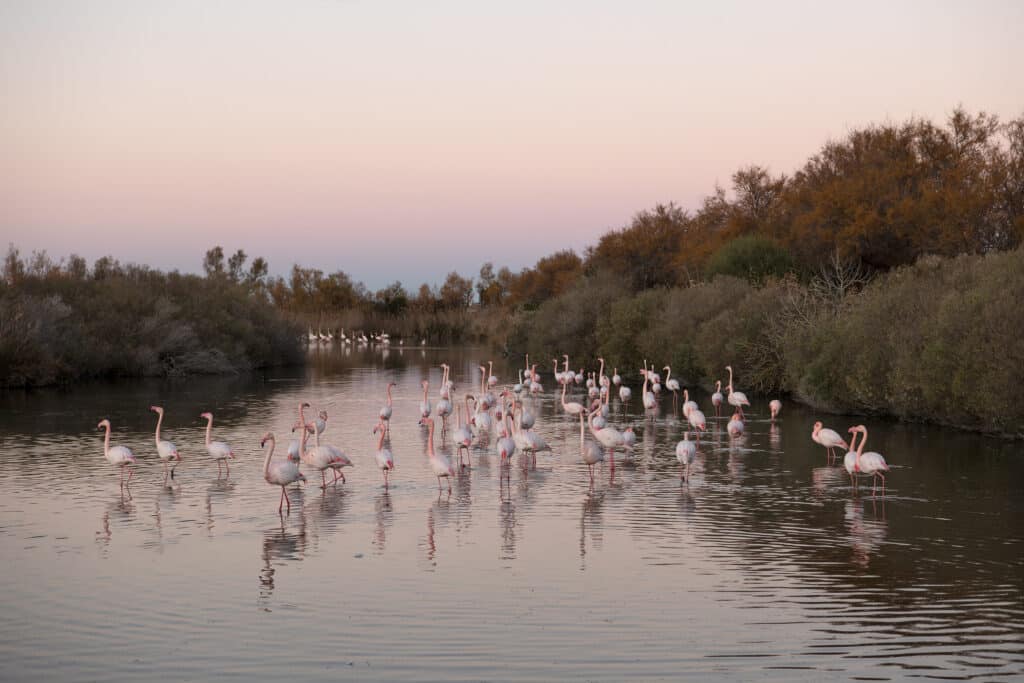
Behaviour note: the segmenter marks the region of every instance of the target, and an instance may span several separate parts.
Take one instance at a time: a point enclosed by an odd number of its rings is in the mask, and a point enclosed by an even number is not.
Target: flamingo
[[[621,377],[618,373],[616,368],[613,369],[612,383],[617,387],[621,385]]]
[[[489,388],[493,388],[498,384],[498,380],[497,376],[493,375],[493,361],[488,361],[488,371],[487,384]]]
[[[434,422],[430,417],[425,417],[420,420],[420,424],[428,427],[428,460],[434,474],[438,478],[439,492],[441,489],[441,477],[448,479],[448,492],[451,493],[451,478],[455,473],[454,467],[448,457],[444,454],[438,455],[434,449],[433,437],[435,428]]]
[[[110,464],[119,467],[120,471],[120,485],[122,489],[129,484],[134,472],[130,467],[129,469],[129,475],[127,483],[124,478],[124,470],[126,466],[133,465],[136,461],[136,457],[129,448],[122,446],[110,446],[111,423],[108,419],[104,419],[97,426],[98,429],[105,429],[104,446],[104,456]]]
[[[847,431],[852,434],[848,450],[844,457],[844,467],[850,477],[851,487],[856,487],[855,473],[859,472],[858,459],[858,452],[855,447],[857,438],[859,431],[857,427],[852,427]],[[820,421],[816,426],[821,425]]]
[[[601,409],[598,401],[596,407],[588,416],[591,432],[598,441],[607,449],[610,456],[610,465],[613,470],[615,466],[614,455],[615,448],[625,448],[625,440],[621,432],[613,427],[607,426],[600,428],[596,428],[594,418]]]
[[[644,379],[642,390],[642,399],[645,410],[651,410],[655,408],[657,404],[655,394],[647,389],[649,382],[649,374],[650,374],[646,368],[646,359],[644,362],[645,368],[642,372]]]
[[[694,401],[690,400],[688,390],[684,388],[684,402],[682,408],[682,412],[684,416],[688,417],[691,412],[698,409],[698,404]]]
[[[170,467],[170,477],[174,479],[174,470],[181,459],[177,447],[171,441],[161,440],[160,435],[160,430],[164,414],[164,409],[159,406],[151,406],[150,409],[158,414],[158,420],[155,433],[155,441],[159,459],[163,462],[165,473],[165,480],[168,473],[168,462],[173,460],[176,464]]]
[[[816,421],[813,426],[811,437],[813,441],[827,448],[828,462],[830,465],[835,457],[834,448],[841,447],[845,448],[849,451],[853,451],[852,442],[849,446],[836,431],[823,427],[822,422]]]
[[[441,364],[441,366],[443,373],[442,379],[439,390],[439,396],[443,399],[450,399],[450,387],[448,386],[449,368],[448,364]]]
[[[584,410],[584,406],[577,402],[566,402],[566,394],[568,383],[562,383],[563,389],[561,397],[561,402],[563,409],[567,414],[574,415],[578,415]]]
[[[423,399],[420,404],[420,408],[421,418],[426,418],[430,416],[431,412],[431,405],[428,398],[428,393],[429,381],[424,379],[421,383],[423,387]]]
[[[860,433],[862,438],[858,446],[856,460],[857,468],[861,472],[872,475],[873,485],[872,493],[875,495],[877,491],[877,479],[881,478],[883,486],[883,497],[885,494],[885,477],[884,472],[888,472],[889,468],[884,458],[880,453],[874,452],[863,453],[863,449],[867,439],[867,429],[863,424],[853,428]]]
[[[227,443],[219,441],[211,441],[211,436],[213,420],[213,414],[210,412],[204,412],[199,416],[208,421],[205,438],[205,442],[206,448],[209,454],[218,464],[218,478],[220,478],[221,472],[221,462],[226,470],[226,476],[230,475],[228,460],[236,458],[234,452]]]
[[[744,405],[749,406],[750,404],[744,393],[734,391],[733,386],[733,371],[731,366],[725,366],[729,373],[729,383],[727,387],[728,393],[727,402],[739,410],[740,416],[743,417],[743,412],[742,408]]]
[[[771,422],[774,423],[775,419],[778,415],[782,409],[782,405],[781,401],[777,399],[774,399],[769,402],[769,407],[771,415]]]
[[[386,404],[379,410],[379,418],[384,424],[386,430],[389,430],[391,415],[392,417],[393,409],[392,388],[396,386],[396,382],[389,382],[386,389]]]
[[[688,421],[691,426],[697,433],[697,441],[699,442],[701,432],[706,430],[706,418],[702,411],[698,409],[692,409],[687,417]]]
[[[394,457],[390,449],[384,445],[385,437],[385,430],[382,424],[379,424],[374,430],[375,433],[379,428],[380,434],[375,455],[375,460],[378,467],[382,470],[384,481],[385,489],[389,489],[389,474],[390,470],[394,469]]]
[[[272,463],[272,457],[275,449],[276,441],[273,433],[267,432],[260,441],[260,447],[264,448],[269,440],[270,445],[265,458],[263,469],[263,475],[268,484],[281,486],[281,498],[279,504],[279,514],[281,513],[283,504],[287,504],[288,513],[290,514],[290,500],[286,492],[286,486],[298,481],[305,482],[305,476],[299,471],[298,459],[290,456],[283,462]]]
[[[511,420],[510,410],[506,409],[504,418],[502,421],[502,433],[496,442],[496,451],[500,458],[501,464],[510,464],[516,448],[515,440],[511,436],[512,428],[509,423]]]
[[[600,445],[591,441],[585,441],[584,434],[584,414],[579,412],[580,426],[580,446],[581,458],[588,467],[590,475],[591,486],[594,480],[594,466],[604,460],[604,452]]]
[[[666,370],[666,374],[665,387],[673,393],[673,409],[674,411],[678,401],[678,394],[680,387],[678,380],[671,378],[671,367],[667,365],[662,369]]]
[[[636,444],[637,438],[632,426],[628,426],[622,433],[624,442],[624,447],[629,450],[632,451]]]
[[[732,436],[739,436],[743,433],[745,426],[743,422],[741,413],[737,409],[734,413],[727,426],[727,431]]]
[[[334,476],[333,485],[339,478],[346,484],[344,474],[340,471],[343,466],[354,466],[350,459],[339,449],[331,446],[319,444],[319,435],[308,424],[302,432],[302,439],[300,449],[300,458],[303,464],[321,472],[322,482],[321,489],[326,490],[325,470],[332,469]],[[315,445],[313,449],[306,448],[309,433],[313,433],[315,440]]]
[[[622,385],[619,388],[619,396],[620,400],[624,403],[628,403],[631,397],[631,390],[628,386]],[[621,383],[621,377],[620,380]]]
[[[716,418],[721,416],[720,407],[723,401],[723,395],[721,392],[721,381],[716,379],[716,389],[711,398],[715,411]]]
[[[696,456],[696,444],[688,439],[689,430],[684,432],[684,439],[678,442],[675,451],[677,459],[680,464],[680,481],[684,480],[683,470],[685,467],[685,479],[688,483],[690,467],[695,460]]]
[[[441,385],[442,389],[442,395],[441,399],[437,401],[436,406],[437,415],[442,418],[442,431],[444,432],[447,427],[447,419],[452,411],[452,403],[449,398],[450,394],[447,385],[447,365],[443,365],[444,372]]]
[[[456,446],[460,465],[462,464],[462,450],[465,449],[466,453],[467,461],[470,460],[470,449],[472,441],[472,434],[470,430],[467,426],[462,424],[461,405],[457,407],[457,427],[452,436],[453,442]],[[469,402],[473,397],[467,393],[465,399],[467,420],[469,415]]]
[[[522,393],[523,389],[524,389],[523,378],[522,370],[520,369],[518,374],[519,382],[513,386],[513,391],[517,396]]]

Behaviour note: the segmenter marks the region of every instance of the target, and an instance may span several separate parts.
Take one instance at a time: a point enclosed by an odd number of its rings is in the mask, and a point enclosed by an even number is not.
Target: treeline
[[[55,263],[45,252],[36,252],[26,259],[11,245],[4,261],[0,295],[0,386],[34,386],[69,382],[83,378],[231,373],[273,365],[302,362],[299,328],[282,317],[260,292],[266,273],[266,263],[257,258],[246,272],[241,269],[246,258],[236,255],[231,269],[200,276],[165,273],[137,265],[124,265],[109,256],[98,259],[91,267],[78,255]]]

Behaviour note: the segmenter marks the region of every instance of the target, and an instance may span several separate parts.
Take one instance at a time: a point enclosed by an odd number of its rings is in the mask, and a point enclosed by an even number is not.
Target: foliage
[[[744,235],[724,244],[710,259],[707,266],[707,276],[729,275],[747,280],[754,284],[761,284],[771,277],[780,278],[794,270],[795,264],[788,251],[773,240],[759,235]]]

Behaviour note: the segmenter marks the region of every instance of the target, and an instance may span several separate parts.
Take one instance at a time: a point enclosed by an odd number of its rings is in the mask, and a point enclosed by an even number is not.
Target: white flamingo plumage
[[[862,437],[857,449],[856,461],[857,469],[864,474],[872,476],[873,486],[873,496],[877,491],[877,479],[881,478],[883,486],[883,497],[885,494],[885,477],[884,473],[889,471],[889,467],[883,456],[877,452],[870,452],[864,453],[863,449],[867,439],[867,428],[863,425],[858,425],[850,430],[859,432]]]
[[[379,410],[379,419],[385,424],[385,430],[389,429],[390,422],[393,412],[392,388],[396,386],[396,382],[389,382],[386,388],[386,404]]]
[[[420,424],[428,427],[428,460],[434,475],[438,478],[439,492],[441,489],[441,477],[446,478],[448,482],[448,492],[451,493],[451,477],[455,475],[455,470],[449,458],[444,454],[437,454],[434,449],[434,444],[433,440],[435,427],[433,419],[425,417],[420,420]]]
[[[733,371],[731,366],[725,366],[729,373],[729,383],[727,387],[728,394],[727,399],[728,403],[738,409],[741,417],[743,417],[743,406],[749,406],[750,404],[745,394],[734,390],[733,385]]]
[[[385,429],[381,423],[374,431],[380,430],[380,436],[378,440],[377,449],[375,453],[375,460],[377,467],[383,472],[385,490],[389,488],[389,472],[394,469],[395,464],[393,454],[389,448],[385,446]]]
[[[209,421],[206,428],[205,441],[206,448],[209,454],[218,464],[218,479],[221,474],[221,466],[222,462],[225,470],[225,476],[230,476],[228,460],[236,458],[230,445],[224,442],[211,440],[213,417],[212,412],[203,412],[200,417]]]
[[[176,466],[181,459],[180,455],[176,446],[172,442],[165,440],[161,440],[160,434],[164,411],[163,407],[157,406],[151,406],[150,409],[158,414],[158,420],[155,432],[155,441],[159,459],[163,462],[166,478],[168,474],[168,463],[174,461],[174,465],[170,467],[169,474],[173,480]]]
[[[727,431],[732,436],[739,436],[743,434],[745,427],[742,417],[738,409],[733,415],[727,425]]]
[[[834,449],[840,447],[852,452],[852,441],[849,446],[843,438],[835,431],[828,428],[824,428],[822,422],[816,421],[813,426],[811,436],[812,440],[823,446],[827,449],[828,462],[830,465],[835,457]]]
[[[421,418],[426,418],[430,416],[431,412],[431,405],[428,398],[428,393],[429,381],[424,379],[421,383],[423,387],[423,399],[420,404],[420,410]]]
[[[724,399],[724,397],[721,391],[721,381],[716,379],[716,389],[710,398],[715,409],[716,417],[720,417],[720,407]]]
[[[581,411],[579,415],[580,421],[580,448],[581,458],[588,467],[589,470],[591,485],[594,481],[594,466],[604,460],[604,451],[600,445],[592,441],[585,441],[584,434],[584,415]]]
[[[690,467],[696,459],[696,444],[688,439],[689,432],[687,430],[684,434],[684,439],[678,442],[675,451],[677,459],[680,464],[680,481],[684,480],[689,481],[689,475]],[[684,475],[684,467],[685,469],[685,478]]]
[[[286,492],[286,486],[299,481],[305,481],[305,477],[299,470],[297,457],[288,456],[285,461],[272,462],[272,457],[277,443],[273,433],[267,432],[260,441],[260,447],[264,448],[267,442],[271,442],[265,458],[263,472],[264,479],[270,484],[281,486],[281,498],[279,504],[279,515],[282,510],[282,506],[287,502],[287,509],[290,514],[290,500]]]
[[[105,429],[104,444],[104,456],[111,465],[117,466],[120,470],[120,485],[122,489],[129,483],[134,473],[133,469],[129,468],[129,475],[127,483],[124,478],[124,469],[130,465],[133,465],[136,461],[136,457],[129,448],[122,446],[110,446],[111,424],[108,419],[104,419],[97,426],[98,429]]]
[[[682,414],[688,418],[690,413],[694,410],[698,410],[698,404],[694,401],[689,398],[688,388],[683,390],[684,396],[684,402],[682,408]]]

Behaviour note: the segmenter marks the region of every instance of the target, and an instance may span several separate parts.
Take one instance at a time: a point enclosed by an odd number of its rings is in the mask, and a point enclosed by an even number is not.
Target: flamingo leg
[[[225,477],[229,477],[230,475],[230,470],[228,462],[226,458],[224,461],[225,473]]]
[[[325,475],[325,470],[321,470],[322,480],[322,486],[321,488],[325,490],[327,485],[326,486]]]
[[[218,480],[221,476],[222,472],[222,462],[221,460],[217,460],[218,466]]]
[[[281,496],[279,499],[279,515],[281,514],[285,496],[286,496],[285,492],[285,488],[283,485],[281,488]]]
[[[134,474],[134,469],[130,468],[128,468],[129,472],[129,476],[127,482],[124,482],[126,486],[130,485],[130,482]]]

